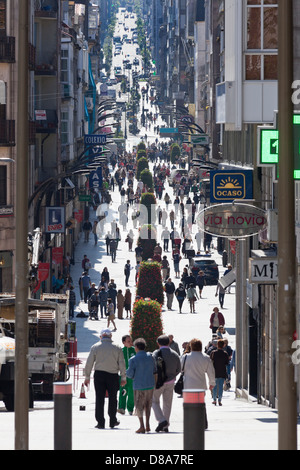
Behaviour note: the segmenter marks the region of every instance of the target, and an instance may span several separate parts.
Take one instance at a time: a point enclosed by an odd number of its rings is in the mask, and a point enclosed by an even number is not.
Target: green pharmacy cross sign
[[[258,147],[259,151],[258,158],[259,159],[258,164],[259,166],[278,165],[279,161],[279,133],[278,129],[271,128],[265,127],[259,127],[259,143]],[[294,128],[294,159],[295,163],[294,170],[294,180],[300,180],[300,114],[295,114],[293,118]]]

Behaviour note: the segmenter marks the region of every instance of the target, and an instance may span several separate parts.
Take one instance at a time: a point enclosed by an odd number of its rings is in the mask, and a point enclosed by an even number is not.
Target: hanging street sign
[[[106,134],[88,134],[84,136],[84,145],[86,146],[90,146],[95,145],[100,146],[106,143],[107,138]]]
[[[178,134],[179,131],[178,128],[160,128],[160,135],[163,137],[173,136],[174,134]]]
[[[46,214],[45,233],[64,233],[65,231],[65,208],[63,207],[46,207]]]
[[[208,135],[206,134],[191,134],[191,143],[194,145],[202,145],[204,146],[209,145],[210,141],[210,139]]]
[[[231,202],[238,200],[253,199],[253,172],[250,170],[241,170],[243,171],[231,170],[210,171],[210,203],[222,203]]]
[[[278,258],[271,258],[265,257],[267,258],[262,258],[258,259],[250,258],[249,262],[250,270],[249,268],[250,275],[249,282],[257,284],[276,284],[278,281]]]
[[[197,218],[198,228],[202,231],[218,237],[226,237],[230,239],[236,239],[254,236],[266,229],[268,224],[266,212],[254,206],[240,203],[235,203],[233,204],[220,204],[209,207],[200,212]]]
[[[102,167],[98,167],[97,170],[94,171],[90,173],[89,180],[89,188],[92,189],[102,189],[103,182],[102,173]]]
[[[260,167],[279,164],[279,130],[274,127],[267,127],[263,126],[258,128],[258,147],[257,162]],[[294,114],[293,120],[294,128],[294,180],[300,180],[300,114]]]

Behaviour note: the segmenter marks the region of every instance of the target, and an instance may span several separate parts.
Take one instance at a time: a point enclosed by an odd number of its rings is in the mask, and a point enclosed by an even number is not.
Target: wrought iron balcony
[[[16,142],[15,141],[15,121],[13,120],[0,120],[0,146],[3,147],[8,147],[15,146]]]
[[[2,38],[0,35],[0,62],[10,63],[14,63],[16,59],[15,54],[15,37],[3,36]]]

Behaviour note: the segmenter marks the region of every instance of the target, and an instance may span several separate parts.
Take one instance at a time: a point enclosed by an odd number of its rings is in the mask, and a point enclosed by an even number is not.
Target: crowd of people
[[[202,343],[198,338],[184,343],[182,352],[170,334],[157,338],[158,349],[152,353],[146,352],[147,346],[143,338],[132,340],[128,334],[122,338],[123,349],[112,342],[112,332],[117,330],[116,319],[122,319],[125,311],[127,319],[132,317],[131,308],[134,294],[129,290],[129,278],[136,284],[142,256],[141,247],[134,244],[137,231],[143,222],[138,217],[141,195],[150,188],[135,179],[136,164],[135,155],[125,152],[112,161],[112,171],[108,172],[105,180],[110,191],[119,191],[121,203],[118,208],[118,220],[110,216],[109,203],[100,198],[100,204],[97,208],[97,229],[93,233],[93,225],[89,224],[89,233],[85,235],[88,242],[90,233],[100,237],[105,240],[106,255],[111,257],[112,263],[118,263],[118,245],[123,238],[128,245],[128,252],[134,251],[136,263],[133,267],[129,259],[121,268],[124,272],[124,285],[117,286],[107,267],[103,268],[98,287],[89,276],[90,261],[85,255],[82,261],[83,272],[79,282],[81,299],[88,304],[89,318],[107,318],[107,327],[102,330],[100,341],[92,347],[85,367],[85,384],[89,385],[91,372],[95,369],[94,381],[96,394],[96,427],[103,429],[105,425],[104,400],[107,390],[109,398],[108,414],[110,428],[120,425],[117,414],[135,413],[139,421],[138,433],[150,432],[150,415],[152,409],[157,422],[156,432],[168,432],[169,428],[175,382],[183,369],[185,387],[211,389],[212,403],[222,405],[223,389],[230,389],[230,374],[234,364],[234,354],[225,337],[225,319],[218,307],[213,308],[208,326],[212,333],[212,340],[202,353]],[[173,186],[173,195],[166,182],[171,170],[167,146],[148,148],[148,158],[153,164],[153,183],[157,201],[153,223],[159,235],[153,254],[153,259],[161,263],[162,279],[165,289],[167,310],[172,310],[174,298],[178,303],[178,311],[182,314],[186,300],[191,314],[197,312],[197,302],[201,300],[206,283],[203,270],[195,276],[190,269],[190,258],[201,251],[209,257],[213,239],[192,233],[197,212],[205,206],[205,198],[201,190],[201,182],[198,177],[192,174],[177,179]],[[175,285],[171,275],[172,267],[179,284]],[[165,376],[161,378],[161,361],[165,367]],[[183,259],[185,263],[184,269],[179,269]],[[218,285],[216,294],[220,296]]]
[[[89,386],[91,371],[95,367],[94,382],[96,394],[96,402],[95,417],[97,422],[96,427],[100,429],[105,429],[104,403],[107,390],[109,399],[108,407],[109,423],[111,429],[121,424],[117,417],[117,413],[124,415],[127,410],[131,416],[134,412],[139,421],[138,434],[150,432],[150,417],[152,409],[157,423],[156,432],[169,432],[175,382],[179,374],[183,373],[184,389],[211,390],[212,404],[221,406],[225,381],[227,390],[230,386],[229,379],[234,364],[232,360],[233,352],[229,345],[227,340],[222,339],[222,330],[205,349],[205,355],[202,351],[202,342],[197,338],[183,344],[183,351],[181,355],[179,348],[172,335],[162,335],[157,338],[158,349],[152,353],[146,351],[147,345],[144,338],[137,338],[133,343],[130,335],[122,336],[123,349],[112,342],[112,333],[110,329],[104,329],[101,333],[99,342],[92,346],[85,368],[85,385]],[[207,416],[205,426],[208,427]]]

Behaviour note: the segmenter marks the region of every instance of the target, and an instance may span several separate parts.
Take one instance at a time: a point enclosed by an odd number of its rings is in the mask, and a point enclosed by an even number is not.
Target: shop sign
[[[46,207],[46,227],[45,232],[48,233],[64,233],[65,231],[65,212],[64,207]]]
[[[77,222],[80,223],[83,221],[83,210],[75,210],[74,212],[74,216]]]
[[[103,183],[102,171],[102,167],[98,167],[97,170],[94,171],[90,173],[89,180],[89,188],[94,190],[97,189],[97,190],[102,189]]]
[[[52,250],[52,260],[53,264],[57,264],[57,265],[62,263],[63,261],[63,247],[53,247]]]
[[[278,258],[266,258],[256,259],[250,258],[249,263],[250,261],[250,277],[249,279],[251,283],[260,284],[276,284],[278,281]]]
[[[0,217],[9,217],[14,215],[14,211],[12,206],[4,206],[6,207],[1,207],[0,210]]]
[[[211,203],[225,203],[232,202],[236,200],[249,199],[253,199],[253,173],[251,170],[235,171],[225,171],[210,171],[210,178],[211,182],[210,199]]]
[[[215,236],[226,237],[232,239],[236,239],[253,236],[258,234],[267,228],[267,216],[266,212],[254,206],[245,204],[237,203],[235,204],[221,204],[209,207],[199,213],[197,220],[199,229],[204,232],[209,233]]]
[[[38,269],[38,281],[36,286],[34,289],[34,293],[35,293],[39,290],[41,283],[47,280],[49,275],[50,269],[50,263],[45,263],[39,262]]]

